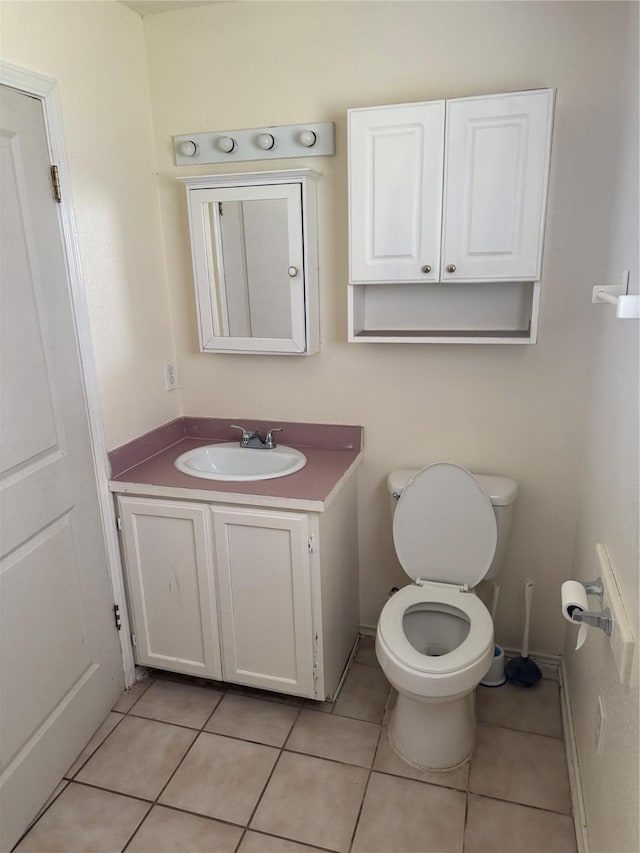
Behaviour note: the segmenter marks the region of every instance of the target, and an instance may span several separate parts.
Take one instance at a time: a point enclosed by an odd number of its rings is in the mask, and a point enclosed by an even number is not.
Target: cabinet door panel
[[[214,508],[213,513],[223,655],[224,680],[281,692],[313,696],[313,659],[310,568],[308,549],[308,521],[306,515],[264,511],[254,511]]]
[[[349,111],[350,237],[350,281],[355,282],[438,281],[441,219],[444,122],[444,101]],[[422,268],[427,265],[432,268],[427,274]]]
[[[553,101],[553,91],[543,90],[492,97],[447,101],[445,189],[442,266],[442,280],[539,280],[549,164]],[[455,272],[448,272],[448,265],[455,265]]]
[[[211,537],[208,507],[169,501],[148,501],[132,498],[118,498],[118,505],[122,524],[128,588],[136,637],[136,659],[138,663],[175,671],[221,679],[221,670],[217,622],[213,590],[213,571]]]

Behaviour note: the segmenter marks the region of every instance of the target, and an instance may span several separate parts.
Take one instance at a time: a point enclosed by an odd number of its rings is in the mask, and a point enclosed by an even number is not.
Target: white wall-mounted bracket
[[[622,275],[622,281],[620,285],[597,285],[592,288],[592,303],[596,304],[601,303],[607,303],[616,306],[616,317],[623,319],[636,319],[640,318],[640,296],[636,295],[628,295],[629,275],[629,270],[625,270]]]
[[[628,687],[632,681],[634,655],[636,651],[636,645],[633,633],[614,573],[606,546],[601,543],[597,543],[596,550],[599,572],[603,582],[602,606],[606,609],[610,609],[612,620],[609,640],[621,683]]]
[[[298,158],[313,156],[330,156],[335,154],[334,123],[326,122],[236,130],[216,131],[180,135],[173,138],[177,166],[275,159]]]

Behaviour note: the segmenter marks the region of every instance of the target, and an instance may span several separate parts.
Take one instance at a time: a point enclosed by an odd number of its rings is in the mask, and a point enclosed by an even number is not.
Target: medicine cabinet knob
[[[431,272],[432,268],[429,264],[422,266],[421,270],[423,273],[427,273],[427,274]]]
[[[449,264],[446,268],[447,272],[452,273],[454,273],[456,270],[456,265],[454,264]]]
[[[298,272],[298,271],[297,267],[293,266],[289,266],[288,269],[288,273],[289,277],[293,277],[297,276]]]
[[[192,157],[196,155],[198,150],[198,147],[196,143],[192,141],[185,141],[180,144],[179,148],[180,154],[186,157]]]

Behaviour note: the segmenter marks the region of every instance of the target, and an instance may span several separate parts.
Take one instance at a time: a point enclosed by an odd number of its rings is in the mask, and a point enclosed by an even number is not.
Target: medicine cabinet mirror
[[[318,318],[318,282],[316,232],[316,180],[321,176],[309,169],[234,175],[179,178],[186,185],[200,343],[202,352],[291,354],[310,355],[319,349]]]

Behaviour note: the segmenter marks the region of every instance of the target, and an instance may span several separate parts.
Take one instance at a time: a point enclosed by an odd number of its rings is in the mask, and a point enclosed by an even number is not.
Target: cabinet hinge
[[[57,165],[50,165],[50,171],[52,184],[53,194],[54,199],[59,203],[62,201],[61,187],[60,183],[59,170]]]
[[[308,552],[310,553],[314,553],[314,537],[315,536],[311,535],[308,538]]]
[[[114,604],[113,607],[114,619],[116,628],[119,632],[121,629],[121,625],[120,608],[118,604]]]
[[[120,531],[122,531],[123,527],[122,526],[122,521],[121,517],[117,517],[116,519],[117,529]]]

